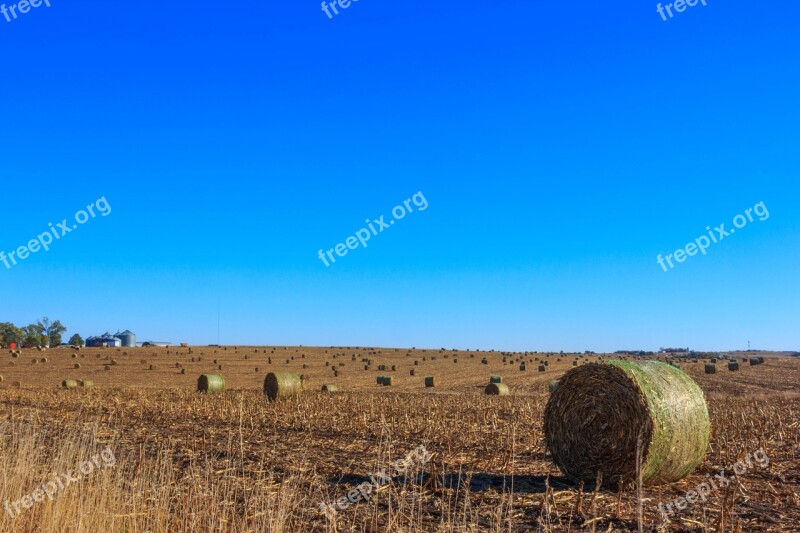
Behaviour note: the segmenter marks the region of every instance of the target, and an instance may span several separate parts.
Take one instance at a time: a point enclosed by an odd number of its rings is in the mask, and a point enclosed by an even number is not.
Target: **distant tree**
[[[20,329],[22,338],[21,342],[23,346],[36,347],[44,346],[48,340],[43,327],[39,324],[31,324]]]
[[[62,334],[68,329],[61,324],[59,320],[51,323],[48,317],[44,317],[37,324],[46,338],[45,344],[49,344],[51,346],[57,346],[61,344],[62,340]]]
[[[8,322],[0,323],[0,344],[7,346],[12,343],[20,343],[22,335],[20,329],[16,327],[13,323]]]
[[[82,338],[79,334],[75,333],[77,334],[72,335],[69,340],[69,344],[73,346],[81,346],[85,343],[84,342]]]

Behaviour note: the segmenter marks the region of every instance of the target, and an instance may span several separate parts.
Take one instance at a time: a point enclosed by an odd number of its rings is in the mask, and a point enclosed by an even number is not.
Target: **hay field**
[[[562,477],[545,450],[542,423],[548,383],[569,370],[576,355],[510,354],[503,365],[501,353],[429,349],[262,347],[157,348],[24,350],[16,359],[6,350],[0,357],[2,425],[0,503],[18,501],[57,475],[67,473],[105,448],[113,451],[115,460],[20,513],[0,509],[1,531],[95,532],[100,531],[361,531],[637,531],[640,508],[645,531],[798,531],[800,522],[800,360],[766,355],[765,364],[730,372],[721,363],[716,374],[704,374],[703,362],[681,364],[707,394],[712,426],[711,445],[698,471],[676,484],[621,490],[578,485]],[[422,444],[434,457],[426,464],[416,465],[409,479],[397,478],[386,484],[367,502],[356,504],[329,520],[320,510]],[[769,455],[769,466],[754,465],[739,478],[666,521],[657,505],[678,499],[700,483],[761,448]],[[273,403],[266,402],[262,390],[265,375],[272,371],[304,373],[306,392],[300,397]],[[223,374],[228,391],[218,396],[194,393],[199,374]],[[501,374],[512,395],[488,398],[483,392],[491,374]],[[63,390],[58,387],[64,379],[93,380],[95,388]],[[329,395],[319,390],[326,383],[336,384],[342,392]],[[391,388],[375,385],[380,375],[393,376]],[[436,376],[435,388],[424,388],[424,376]],[[542,358],[549,362],[544,372],[537,371]],[[527,371],[519,371],[519,359],[525,359]],[[361,359],[372,359],[369,371]],[[599,358],[579,356],[582,362]]]

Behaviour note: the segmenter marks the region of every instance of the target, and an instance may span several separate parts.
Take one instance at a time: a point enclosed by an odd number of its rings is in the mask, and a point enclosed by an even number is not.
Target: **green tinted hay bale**
[[[225,388],[225,384],[223,376],[219,375],[208,375],[204,374],[198,377],[197,388],[197,392],[214,393],[218,393],[223,392]]]
[[[490,383],[497,384],[504,382],[502,376],[498,375],[491,375],[490,378]]]
[[[561,380],[553,380],[549,382],[548,387],[549,393],[552,394],[556,391],[559,385],[560,381]]]
[[[704,459],[709,440],[710,424],[706,402],[702,391],[685,372],[658,361],[632,362],[613,360],[605,364],[587,364],[571,370],[561,378],[558,388],[550,397],[545,410],[545,440],[556,464],[568,477],[590,481],[600,473],[605,484],[614,486],[621,481],[629,482],[636,478],[637,441],[641,438],[642,480],[650,484],[677,481],[693,471]]]
[[[93,381],[89,380],[78,380],[78,385],[83,388],[92,388],[94,385]]]
[[[333,384],[324,384],[322,387],[322,392],[328,392],[330,393],[339,392],[339,389],[337,385]]]
[[[708,363],[706,364],[705,365],[705,373],[708,374],[715,374],[716,372],[716,364]]]
[[[66,389],[71,389],[76,388],[79,386],[77,381],[75,380],[67,379],[62,381],[62,387]]]
[[[500,383],[489,383],[485,389],[485,395],[491,395],[506,396],[510,394],[509,388],[506,384]]]
[[[433,376],[426,376],[424,379],[424,383],[426,388],[430,388],[435,387],[436,383],[435,377]]]
[[[733,361],[728,363],[728,370],[731,371],[738,371],[739,369],[739,365],[737,362]]]
[[[288,398],[299,395],[303,390],[303,377],[294,373],[284,372],[269,373],[266,377],[264,384],[264,391],[267,397],[273,401]]]

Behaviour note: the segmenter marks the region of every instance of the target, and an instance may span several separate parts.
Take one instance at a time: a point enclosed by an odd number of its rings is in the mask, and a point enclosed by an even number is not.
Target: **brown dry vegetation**
[[[705,462],[689,478],[669,486],[645,487],[640,498],[634,490],[583,488],[561,476],[543,447],[542,420],[548,383],[572,367],[573,355],[549,355],[546,372],[537,372],[539,354],[509,356],[505,366],[500,353],[344,348],[196,348],[189,348],[55,349],[43,354],[27,350],[16,360],[6,351],[0,359],[0,408],[2,412],[0,503],[17,501],[56,475],[68,472],[107,446],[115,452],[116,466],[99,470],[13,518],[0,508],[1,531],[109,532],[114,531],[286,531],[637,531],[637,506],[641,503],[645,531],[800,531],[800,359],[767,358],[766,364],[730,372],[720,363],[717,374],[704,375],[702,363],[682,365],[707,393],[712,420],[712,439]],[[396,479],[369,502],[350,507],[330,523],[318,507],[336,499],[421,444],[435,457],[410,480]],[[751,468],[726,490],[714,491],[706,503],[696,503],[667,523],[658,515],[658,504],[684,495],[701,481],[763,446],[769,457],[770,466]],[[268,371],[293,371],[307,376],[305,393],[297,398],[269,404],[260,390]],[[200,373],[223,373],[229,390],[215,397],[193,392]],[[490,398],[482,394],[491,373],[502,375],[512,396]],[[95,389],[59,390],[58,385],[65,379],[92,379]],[[343,392],[329,395],[319,391],[323,383],[335,383]],[[376,386],[377,375],[393,375],[393,387]],[[425,375],[437,376],[437,388],[424,388]],[[528,360],[527,372],[518,371],[521,356]],[[47,363],[31,363],[35,355],[48,357]],[[374,360],[370,370],[364,370],[363,357]],[[377,371],[381,363],[398,370]],[[332,366],[340,364],[338,377],[333,376]]]

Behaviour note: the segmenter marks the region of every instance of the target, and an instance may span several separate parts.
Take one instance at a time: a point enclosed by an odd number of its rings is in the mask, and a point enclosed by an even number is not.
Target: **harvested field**
[[[766,357],[764,364],[705,375],[703,363],[680,363],[707,394],[712,433],[705,459],[694,473],[676,483],[643,487],[640,498],[633,487],[595,489],[592,483],[578,484],[559,472],[544,446],[543,419],[549,384],[572,368],[576,354],[550,357],[545,372],[518,372],[510,354],[504,366],[501,353],[368,348],[191,348],[126,348],[130,356],[115,349],[88,349],[81,370],[72,369],[72,350],[50,349],[46,366],[11,366],[11,353],[0,359],[0,406],[4,427],[0,457],[7,474],[0,483],[0,500],[14,503],[48,481],[50,473],[66,473],[106,448],[114,450],[115,466],[104,466],[54,497],[23,510],[14,520],[2,512],[2,531],[420,531],[637,531],[637,509],[641,502],[644,530],[683,531],[795,531],[800,515],[800,359]],[[406,480],[397,476],[367,501],[339,510],[332,522],[320,511],[320,504],[333,502],[422,444],[433,455],[429,463],[417,465]],[[753,464],[737,481],[665,521],[657,507],[683,496],[703,481],[763,447],[770,465]],[[267,371],[306,374],[303,394],[270,403],[262,391]],[[195,393],[199,375],[222,373],[227,391],[213,396]],[[347,364],[333,377],[333,355],[372,359],[371,370]],[[510,396],[487,396],[484,391],[491,375],[503,375]],[[64,379],[93,381],[94,388],[61,389]],[[393,387],[376,386],[378,375],[391,375]],[[119,361],[109,373],[103,370],[105,354]],[[531,364],[544,354],[512,355]],[[425,388],[424,375],[436,375],[436,388]],[[337,386],[339,395],[321,392],[324,383]],[[139,362],[143,358],[156,367],[152,371]],[[397,371],[377,371],[380,364]],[[417,376],[409,375],[416,359]],[[579,358],[595,363],[598,357]]]

